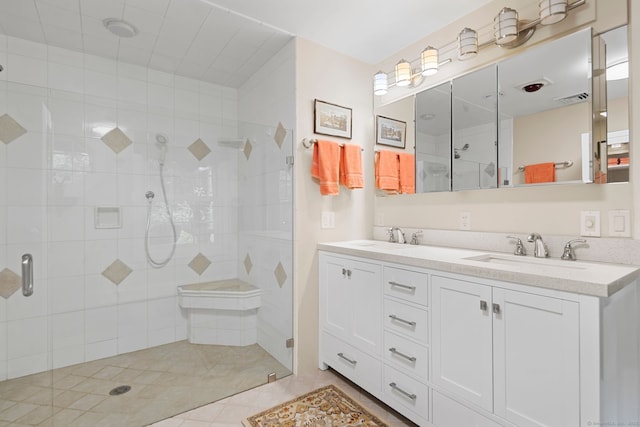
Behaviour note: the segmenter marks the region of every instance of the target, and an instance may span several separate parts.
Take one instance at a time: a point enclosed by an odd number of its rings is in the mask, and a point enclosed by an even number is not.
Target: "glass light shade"
[[[395,69],[396,81],[396,85],[400,87],[404,87],[408,86],[411,82],[411,78],[412,72],[411,66],[409,62],[403,59],[396,64]]]
[[[494,35],[496,44],[500,45],[509,43],[515,40],[518,35],[518,15],[516,10],[504,7],[494,19]]]
[[[544,25],[554,24],[563,20],[567,15],[568,4],[568,0],[541,0],[539,3],[540,23]]]
[[[459,33],[458,40],[458,55],[459,59],[464,60],[472,58],[476,56],[478,52],[478,43],[477,32],[469,28],[465,28]]]
[[[380,96],[386,94],[388,90],[388,81],[387,74],[382,71],[380,71],[374,75],[374,94]]]
[[[423,50],[421,54],[422,72],[422,76],[430,76],[436,74],[438,70],[438,49],[431,46],[429,46]]]

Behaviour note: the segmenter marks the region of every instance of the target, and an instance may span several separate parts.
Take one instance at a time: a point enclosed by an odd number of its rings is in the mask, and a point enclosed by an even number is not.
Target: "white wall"
[[[0,143],[0,270],[7,268],[20,275],[20,256],[28,251],[34,255],[35,275],[35,295],[25,299],[19,292],[0,300],[0,380],[52,367],[59,367],[185,339],[187,326],[176,300],[177,285],[236,276],[237,261],[237,152],[221,148],[215,143],[220,136],[237,134],[237,97],[236,90],[27,41],[0,36],[0,58],[5,69],[0,75],[0,116],[7,113],[27,129],[27,133],[8,144]],[[165,170],[168,197],[180,236],[173,262],[161,269],[150,269],[145,259],[144,245],[147,205],[145,191],[155,191],[154,224],[162,223],[162,202],[155,135],[162,132],[170,140]],[[122,208],[122,228],[95,229],[93,207],[107,205]],[[134,143],[117,154],[99,139],[117,125]],[[155,225],[152,229],[151,251],[157,259],[168,253],[168,227]],[[117,286],[101,274],[117,258],[132,269],[131,273]],[[199,137],[213,151],[199,162],[186,148]],[[212,262],[200,276],[187,265],[200,252]],[[53,358],[49,360],[47,334],[50,327]]]
[[[317,368],[318,336],[318,272],[316,244],[320,242],[345,240],[372,236],[373,166],[374,118],[372,114],[372,77],[375,70],[371,66],[342,55],[303,39],[296,39],[296,136],[294,141],[295,161],[295,241],[294,245],[295,307],[294,319],[296,343],[296,361],[298,373],[310,372]],[[313,138],[313,104],[315,98],[353,109],[352,138],[349,142],[363,146],[363,163],[365,175],[365,188],[353,190],[341,188],[339,196],[320,196],[318,184],[312,180],[310,173],[312,150],[302,147],[301,138]],[[321,211],[335,212],[336,229],[321,229]],[[328,138],[347,143],[343,138]]]

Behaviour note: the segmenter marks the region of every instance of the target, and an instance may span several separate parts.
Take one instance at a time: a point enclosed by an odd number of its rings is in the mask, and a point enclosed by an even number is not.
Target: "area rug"
[[[318,389],[299,397],[249,417],[244,422],[246,427],[344,427],[348,426],[377,427],[388,427],[386,424],[363,408],[342,391],[333,385],[329,385]]]

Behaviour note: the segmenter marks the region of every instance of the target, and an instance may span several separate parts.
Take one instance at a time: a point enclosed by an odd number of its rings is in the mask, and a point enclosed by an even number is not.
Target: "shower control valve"
[[[145,194],[145,196],[149,202],[150,201],[154,198],[155,195],[153,191],[147,191]]]

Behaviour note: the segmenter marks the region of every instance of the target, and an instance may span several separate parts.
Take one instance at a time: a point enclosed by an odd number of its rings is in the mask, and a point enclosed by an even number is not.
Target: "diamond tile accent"
[[[250,255],[247,253],[244,260],[244,266],[247,273],[249,275],[252,269],[252,263]]]
[[[6,268],[0,272],[0,296],[7,299],[17,291],[22,285],[21,281],[21,277],[8,268]]]
[[[5,115],[0,116],[0,140],[6,144],[8,144],[14,140],[21,136],[28,131],[24,128],[8,114],[3,114]]]
[[[108,279],[116,285],[119,285],[133,270],[124,263],[117,258],[113,263],[102,272],[102,275]]]
[[[277,281],[281,289],[287,279],[287,275],[285,270],[280,261],[274,271],[274,274]]]
[[[244,147],[244,149],[243,151],[246,158],[248,161],[252,151],[252,145],[250,141],[247,141]]]
[[[209,147],[199,138],[191,144],[188,149],[196,159],[201,160],[208,155],[211,151]]]
[[[279,122],[274,136],[274,139],[279,148],[281,148],[284,141],[286,137],[287,132],[281,122]]]
[[[103,142],[117,154],[132,144],[132,140],[117,127],[116,127],[104,135],[101,139]]]
[[[201,253],[197,254],[188,265],[194,271],[199,275],[200,275],[210,266],[211,262],[208,258]]]

